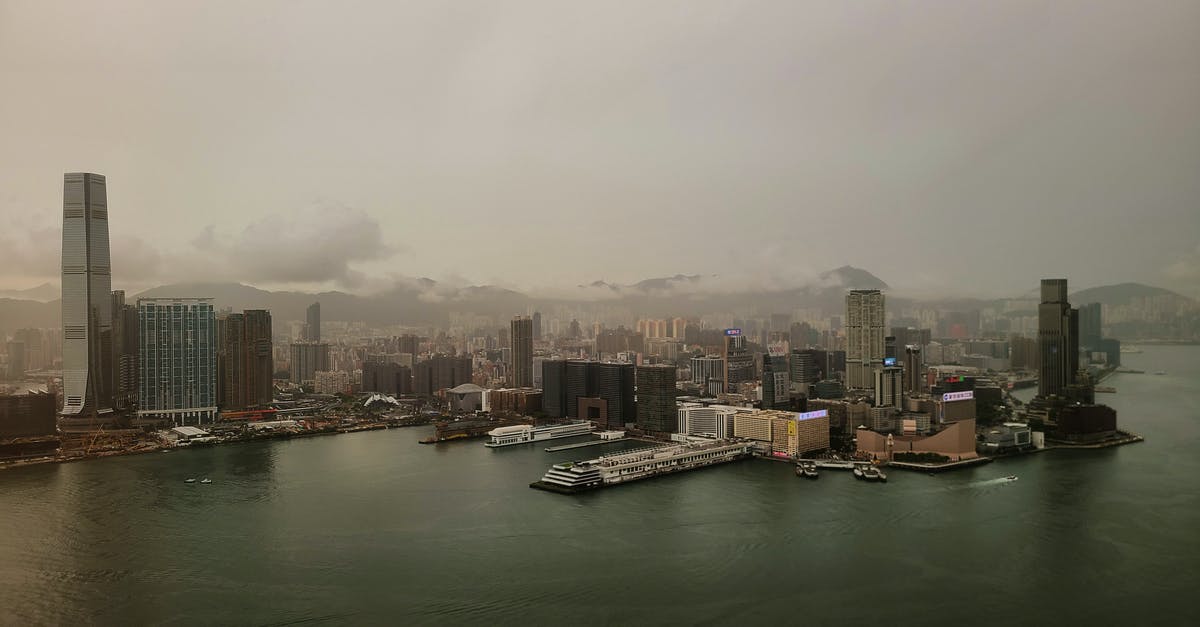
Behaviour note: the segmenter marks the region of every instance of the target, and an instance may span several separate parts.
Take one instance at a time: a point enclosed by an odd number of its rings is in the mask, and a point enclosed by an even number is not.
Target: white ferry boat
[[[484,444],[488,447],[498,447],[522,444],[545,440],[586,435],[590,434],[593,428],[592,423],[585,421],[578,421],[565,424],[540,427],[535,427],[528,425],[518,425],[499,427],[487,433],[492,439]]]
[[[570,493],[737,460],[749,456],[752,449],[752,443],[727,440],[717,440],[634,450],[591,460],[553,465],[540,480],[529,487],[563,493]]]

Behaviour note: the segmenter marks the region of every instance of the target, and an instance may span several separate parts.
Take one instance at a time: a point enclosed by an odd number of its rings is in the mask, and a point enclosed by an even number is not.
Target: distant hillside
[[[1069,296],[1070,302],[1075,306],[1094,302],[1112,306],[1126,305],[1135,300],[1151,297],[1172,297],[1183,302],[1192,300],[1187,297],[1166,289],[1139,283],[1122,283],[1114,285],[1095,287],[1075,292]]]
[[[889,286],[883,281],[871,273],[865,270],[846,265],[820,274],[821,280],[831,282],[840,288],[849,289],[871,289],[886,290]]]
[[[49,302],[60,298],[61,291],[59,285],[47,282],[35,287],[22,290],[0,290],[0,298],[5,298],[19,300],[29,300],[43,302]]]

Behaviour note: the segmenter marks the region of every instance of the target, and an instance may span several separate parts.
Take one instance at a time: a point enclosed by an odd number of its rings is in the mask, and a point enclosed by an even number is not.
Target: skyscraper
[[[114,408],[120,410],[132,408],[137,400],[139,392],[137,383],[138,377],[138,319],[136,306],[126,303],[124,290],[112,291],[112,341],[113,345],[112,388],[114,392]]]
[[[236,410],[269,405],[273,399],[271,312],[264,310],[247,310],[242,313],[232,313],[221,316],[217,321],[218,378],[218,403],[221,410]]]
[[[542,317],[541,313],[535,311],[532,316],[533,339],[538,340],[542,340]]]
[[[62,249],[63,391],[64,397],[63,416],[67,418],[91,418],[112,413],[112,400],[111,275],[105,176],[88,173],[66,173],[64,177]]]
[[[320,305],[319,301],[310,305],[306,310],[306,321],[304,329],[305,333],[303,339],[310,342],[321,342],[321,314]]]
[[[755,366],[753,354],[748,350],[745,337],[740,328],[731,328],[724,331],[725,391],[731,393],[736,392],[736,386],[740,383],[755,380]]]
[[[782,344],[768,346],[768,353],[763,356],[763,365],[761,387],[762,393],[761,404],[763,409],[787,408],[790,400],[790,376],[787,352]]]
[[[531,318],[524,316],[513,317],[511,324],[512,352],[512,365],[510,383],[511,387],[533,387],[533,322]]]
[[[139,397],[138,418],[181,425],[210,423],[215,420],[217,409],[216,354],[215,316],[210,298],[151,298],[138,300],[139,334]]]
[[[636,423],[640,429],[654,433],[671,433],[677,430],[676,396],[676,368],[672,365],[646,365],[636,367]]]
[[[1079,342],[1081,346],[1091,350],[1096,350],[1101,347],[1102,331],[1102,308],[1100,303],[1090,303],[1079,307]]]
[[[1079,361],[1079,310],[1071,308],[1068,299],[1067,279],[1042,279],[1041,284],[1041,302],[1038,310],[1039,316],[1038,342],[1040,357],[1039,384],[1039,396],[1061,395],[1065,386],[1074,383]]]
[[[291,357],[290,378],[291,382],[301,384],[307,381],[314,381],[316,372],[329,370],[329,362],[330,348],[329,344],[314,342],[298,342],[291,344]]]
[[[894,367],[885,367],[874,370],[874,405],[878,407],[889,406],[899,408],[903,406],[902,390],[903,386],[903,368]]]
[[[883,366],[883,361],[885,354],[885,304],[884,295],[878,290],[851,290],[846,297],[846,357],[847,387],[853,389],[872,389],[874,385],[874,370]]]

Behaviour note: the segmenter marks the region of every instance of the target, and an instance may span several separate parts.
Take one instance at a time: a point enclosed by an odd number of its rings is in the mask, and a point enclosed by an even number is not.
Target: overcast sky
[[[0,287],[20,288],[58,279],[63,172],[90,171],[107,175],[115,288],[200,279],[237,280],[266,287],[373,289],[396,275],[498,284],[525,289],[692,273],[801,282],[817,271],[849,263],[870,270],[899,290],[979,295],[1025,293],[1043,276],[1068,276],[1073,288],[1135,280],[1200,293],[1200,2],[1134,2],[844,2],[560,2],[8,2],[0,0]]]

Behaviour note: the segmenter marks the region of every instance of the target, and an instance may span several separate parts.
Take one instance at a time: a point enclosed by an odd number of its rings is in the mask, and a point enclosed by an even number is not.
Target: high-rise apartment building
[[[846,359],[847,387],[853,389],[872,389],[874,384],[874,370],[883,366],[883,360],[885,356],[885,304],[884,295],[878,290],[851,290],[846,297]]]
[[[211,298],[151,298],[138,300],[137,306],[139,323],[139,399],[137,415],[139,419],[171,423],[178,426],[209,423],[215,420],[217,409],[216,354],[216,324]]]
[[[265,407],[273,401],[272,340],[271,312],[264,310],[247,310],[242,313],[228,313],[217,318],[218,373],[218,405],[223,410],[238,410],[255,407]]]
[[[291,344],[291,355],[290,378],[292,383],[300,384],[307,382],[315,381],[315,372],[330,370],[330,344],[315,342],[296,342]]]
[[[113,405],[112,374],[112,341],[111,274],[105,176],[88,173],[67,173],[64,177],[61,279],[62,285],[63,361],[63,381],[64,403],[62,413],[65,418],[93,418],[111,413]]]
[[[111,303],[113,319],[112,326],[113,360],[111,371],[114,394],[114,409],[125,410],[132,408],[137,401],[139,391],[137,383],[138,377],[138,321],[137,306],[126,303],[124,290],[112,291],[112,299]]]
[[[321,309],[319,301],[311,304],[306,310],[306,320],[302,339],[309,342],[321,342]]]
[[[1039,384],[1039,396],[1060,395],[1066,386],[1074,383],[1079,361],[1079,311],[1069,306],[1067,279],[1042,279],[1041,284],[1041,302],[1039,306],[1039,320],[1038,341],[1040,357]]]
[[[412,395],[413,378],[411,369],[403,365],[376,359],[368,359],[362,366],[362,391],[393,395]]]
[[[433,396],[438,390],[454,388],[464,383],[471,382],[473,371],[473,365],[470,357],[458,357],[442,355],[436,355],[427,360],[417,363],[413,369],[413,389],[415,394],[425,396]]]
[[[532,316],[533,340],[541,340],[543,332],[542,329],[542,313],[535,311]]]
[[[533,322],[531,318],[526,316],[518,316],[511,319],[512,359],[509,382],[512,387],[520,388],[533,386]]]
[[[636,367],[636,422],[639,429],[654,433],[668,433],[675,432],[677,425],[676,400],[676,368],[672,365],[645,365]]]

